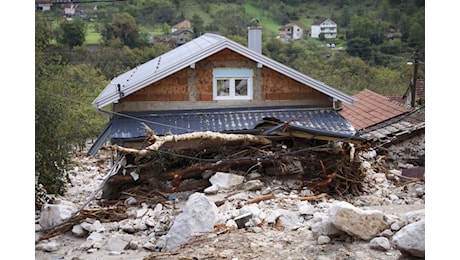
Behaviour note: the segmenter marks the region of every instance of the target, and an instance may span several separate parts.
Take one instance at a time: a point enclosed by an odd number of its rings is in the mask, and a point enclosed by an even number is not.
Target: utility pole
[[[414,54],[414,67],[413,80],[411,86],[411,107],[415,107],[416,91],[417,80],[418,64],[418,49],[417,49]]]

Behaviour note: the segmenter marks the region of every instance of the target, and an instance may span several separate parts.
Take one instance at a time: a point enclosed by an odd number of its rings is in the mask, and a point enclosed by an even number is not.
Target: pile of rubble
[[[56,197],[53,202],[45,204],[36,213],[36,259],[221,259],[264,259],[268,258],[309,259],[353,258],[358,259],[394,259],[405,257],[425,257],[425,190],[424,179],[404,177],[401,169],[389,169],[385,167],[385,157],[378,155],[372,148],[359,153],[363,174],[360,195],[332,196],[326,193],[314,194],[298,179],[287,176],[264,176],[256,172],[250,172],[244,175],[227,172],[214,172],[209,178],[210,186],[200,191],[182,191],[166,194],[160,191],[153,192],[148,196],[140,195],[133,190],[126,190],[122,200],[110,201],[98,198],[87,201],[100,186],[109,171],[108,158],[102,154],[95,157],[80,156],[75,158],[75,167],[70,173],[71,181],[66,197]]]

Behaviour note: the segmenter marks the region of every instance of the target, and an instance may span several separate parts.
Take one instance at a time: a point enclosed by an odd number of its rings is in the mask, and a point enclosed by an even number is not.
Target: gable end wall
[[[195,68],[188,67],[123,98],[114,106],[114,110],[118,112],[170,109],[213,108],[236,106],[264,106],[287,105],[307,105],[330,106],[332,105],[330,98],[326,95],[310,87],[304,85],[267,67],[257,68],[257,63],[239,54],[228,49],[225,49],[195,64]],[[254,72],[253,89],[253,100],[247,101],[213,101],[213,68],[252,68]]]

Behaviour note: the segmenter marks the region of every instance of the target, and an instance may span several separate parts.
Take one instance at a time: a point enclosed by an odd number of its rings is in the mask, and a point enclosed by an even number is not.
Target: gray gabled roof
[[[278,62],[254,51],[221,35],[207,33],[199,37],[156,58],[134,68],[114,78],[93,102],[92,105],[99,109],[109,104],[118,102],[120,95],[118,91],[118,84],[120,87],[120,91],[126,96],[179,71],[222,50],[227,48],[282,74],[309,86],[325,94],[348,104],[352,104],[356,101],[350,96],[321,82]]]

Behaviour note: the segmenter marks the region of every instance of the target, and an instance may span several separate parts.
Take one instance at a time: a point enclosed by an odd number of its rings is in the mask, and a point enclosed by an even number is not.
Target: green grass
[[[101,35],[96,31],[94,23],[88,23],[88,26],[85,38],[85,43],[88,44],[98,44],[101,38]]]
[[[248,2],[244,3],[243,5],[247,13],[255,18],[259,19],[259,23],[264,29],[267,33],[268,35],[273,34],[278,35],[279,33],[279,29],[281,25],[275,22],[270,18],[266,16],[264,10],[260,10],[260,9],[252,5]]]
[[[211,16],[207,13],[205,11],[202,6],[195,1],[187,1],[183,4],[186,5],[182,10],[184,11],[186,19],[190,20],[195,14],[199,16],[203,21],[204,26],[208,25],[213,23],[213,20]]]

